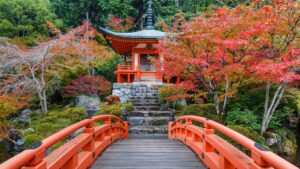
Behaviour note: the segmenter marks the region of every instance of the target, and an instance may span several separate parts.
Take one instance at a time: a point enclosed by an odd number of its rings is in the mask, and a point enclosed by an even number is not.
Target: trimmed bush
[[[30,148],[37,143],[43,140],[43,137],[37,134],[31,133],[32,134],[24,135],[23,138],[25,140],[24,147],[25,148],[27,149]]]
[[[227,125],[243,125],[243,126],[251,128],[252,130],[259,131],[261,127],[261,125],[257,117],[252,111],[247,111],[233,110],[235,111],[230,111],[227,113],[226,122]]]
[[[25,147],[28,148],[35,144],[36,143],[48,137],[64,128],[84,119],[86,119],[87,116],[85,110],[82,108],[68,108],[66,109],[53,111],[48,113],[49,114],[37,113],[32,113],[31,116],[34,120],[33,121],[29,127],[33,128],[35,132],[29,132],[24,134],[22,137],[25,141]]]
[[[101,116],[102,115],[107,114],[114,115],[118,117],[120,117],[122,112],[122,107],[125,107],[127,112],[129,112],[133,110],[133,106],[132,103],[128,103],[124,104],[116,104],[103,106],[100,111]]]
[[[249,138],[261,144],[264,144],[264,140],[263,137],[260,136],[259,133],[249,127],[246,127],[242,125],[229,125],[226,127],[228,127],[232,129]]]
[[[106,97],[106,101],[108,102],[108,105],[117,104],[121,103],[120,102],[120,97],[112,95],[110,95]]]
[[[211,114],[214,113],[214,105],[212,104],[192,104],[190,105],[189,105],[185,107],[184,107],[183,111],[184,115],[193,115],[202,116],[207,114]]]
[[[74,123],[82,120],[87,118],[87,115],[84,108],[78,108],[74,107],[72,108],[68,108],[64,110],[59,111],[61,110],[51,112],[50,111],[49,116],[53,116],[59,118],[72,120],[71,121]]]

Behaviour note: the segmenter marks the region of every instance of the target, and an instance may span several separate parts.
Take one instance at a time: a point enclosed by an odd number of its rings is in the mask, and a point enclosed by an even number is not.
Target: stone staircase
[[[129,97],[130,101],[134,104],[134,110],[127,114],[127,119],[129,123],[129,130],[131,134],[166,134],[168,127],[168,122],[174,120],[174,114],[172,111],[164,110],[159,103],[157,97],[158,89],[162,86],[156,85],[139,85],[131,87],[131,93]]]

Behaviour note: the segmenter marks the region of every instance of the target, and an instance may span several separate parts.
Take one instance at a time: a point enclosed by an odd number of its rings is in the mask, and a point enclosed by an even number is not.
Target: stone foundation
[[[153,88],[157,88],[167,85],[161,82],[134,82],[134,83],[127,84],[129,83],[115,83],[113,84],[113,88],[112,95],[120,97],[121,102],[124,103],[128,102],[132,96],[152,96],[153,94],[153,93],[146,91],[149,87]]]

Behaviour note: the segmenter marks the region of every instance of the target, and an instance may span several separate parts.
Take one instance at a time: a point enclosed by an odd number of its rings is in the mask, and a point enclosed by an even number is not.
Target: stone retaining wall
[[[127,84],[129,83],[115,83],[113,84],[113,88],[112,95],[120,97],[121,102],[124,103],[130,101],[130,97],[135,96],[152,96],[153,94],[149,88],[156,88],[156,89],[162,86],[167,85],[160,82],[134,82],[134,83]]]

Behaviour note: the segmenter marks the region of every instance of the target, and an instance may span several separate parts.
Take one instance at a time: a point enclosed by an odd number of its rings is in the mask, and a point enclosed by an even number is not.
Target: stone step
[[[150,97],[157,98],[158,95],[154,93],[132,93],[131,92],[130,97]]]
[[[134,111],[163,111],[164,109],[160,106],[134,106]]]
[[[157,99],[137,99],[135,100],[129,100],[133,103],[159,103]]]
[[[158,100],[158,97],[156,96],[129,96],[129,99],[134,100],[142,100],[140,99],[145,100],[150,100],[154,99]]]
[[[152,139],[151,141],[155,140],[156,139],[168,139],[168,134],[166,133],[144,133],[144,134],[142,133],[138,134],[130,133],[129,136],[130,139]]]
[[[158,94],[159,90],[155,90],[149,89],[145,90],[135,89],[130,89],[131,91],[131,93],[142,94],[148,93],[149,94]]]
[[[145,100],[150,99],[151,100],[152,99],[156,99],[157,101],[158,97],[154,96],[130,96],[129,98],[132,100],[136,100],[141,99]]]
[[[142,125],[146,126],[153,125],[167,125],[169,121],[173,121],[174,120],[173,117],[169,116],[171,117],[145,117],[133,116],[129,116],[127,119],[130,126]]]
[[[129,132],[132,134],[154,134],[152,133],[164,134],[168,132],[168,125],[164,125],[150,126],[146,126],[138,125],[136,126],[130,126],[129,128]]]
[[[153,103],[158,104],[160,103],[156,100],[131,100],[131,103],[135,104],[135,103],[139,104],[137,103],[146,103],[144,104]]]
[[[132,102],[132,103],[134,107],[137,106],[160,106],[160,104],[158,103],[154,103],[146,102],[148,103],[144,102]]]
[[[137,111],[135,110],[133,111],[129,113],[128,112],[128,117],[150,117],[148,116],[155,117],[173,117],[173,112],[167,111]]]
[[[132,102],[137,102],[141,101],[146,102],[158,102],[158,98],[134,98],[130,99],[131,101]]]

